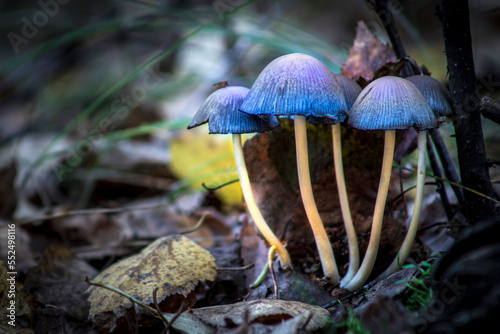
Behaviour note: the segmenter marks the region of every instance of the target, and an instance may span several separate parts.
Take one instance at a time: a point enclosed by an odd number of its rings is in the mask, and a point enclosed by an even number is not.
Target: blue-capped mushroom
[[[234,155],[241,187],[246,204],[252,218],[255,224],[261,233],[271,246],[275,246],[283,268],[292,268],[290,256],[284,246],[267,224],[256,202],[251,188],[242,147],[241,134],[244,133],[263,132],[268,131],[280,124],[275,117],[270,117],[265,120],[259,117],[241,113],[238,109],[247,95],[249,89],[245,87],[235,86],[228,86],[217,90],[209,96],[201,106],[195,115],[188,129],[195,127],[208,122],[209,130],[209,134],[232,134]]]
[[[295,130],[297,165],[300,191],[305,210],[315,238],[325,277],[336,285],[340,279],[331,244],[317,209],[312,190],[309,168],[307,143],[306,122],[307,118],[320,119],[327,118],[333,122],[344,121],[347,112],[342,90],[334,75],[328,67],[316,58],[305,54],[295,53],[277,58],[265,67],[252,86],[248,95],[240,108],[243,112],[254,115],[265,116],[273,115],[293,117]]]
[[[337,80],[341,86],[342,90],[343,91],[347,109],[349,111],[362,90],[362,89],[357,82],[350,78],[341,74],[334,74]]]
[[[443,118],[448,117],[452,115],[452,111],[450,95],[448,90],[443,83],[436,79],[430,76],[424,75],[415,75],[404,78],[413,83],[417,87],[428,102],[431,108],[438,116]]]
[[[396,259],[400,263],[404,263],[411,249],[416,232],[420,215],[423,196],[424,175],[425,175],[426,134],[423,130],[434,128],[438,126],[437,118],[425,98],[414,84],[404,79],[398,77],[387,76],[375,80],[365,87],[356,100],[349,113],[347,124],[354,128],[362,130],[385,130],[385,138],[384,151],[380,182],[375,206],[369,244],[361,265],[358,272],[350,282],[344,287],[351,291],[360,288],[365,282],[372,271],[378,250],[385,206],[389,184],[394,151],[396,129],[407,129],[413,126],[419,130],[418,139],[418,160],[416,194],[414,210],[407,234]]]

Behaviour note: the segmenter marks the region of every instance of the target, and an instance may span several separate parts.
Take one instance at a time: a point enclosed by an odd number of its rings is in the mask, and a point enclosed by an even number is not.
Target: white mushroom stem
[[[240,134],[232,134],[233,144],[233,150],[240,183],[243,195],[249,212],[255,224],[260,232],[271,246],[276,246],[276,250],[281,262],[282,267],[285,269],[293,267],[288,253],[284,246],[276,236],[267,224],[256,202],[252,191],[244,157],[242,143]]]
[[[376,258],[378,250],[386,201],[390,180],[394,151],[396,130],[387,130],[385,133],[385,140],[381,175],[374,212],[372,225],[368,247],[362,263],[357,273],[354,277],[344,288],[353,291],[363,286],[372,271]]]
[[[338,284],[340,279],[331,244],[317,209],[313,194],[309,169],[307,141],[306,124],[306,120],[305,116],[299,115],[294,115],[294,121],[296,148],[297,165],[299,184],[301,194],[304,207],[314,235],[322,266],[325,277],[334,284]]]
[[[354,276],[356,274],[359,267],[359,249],[354,225],[352,220],[347,193],[344,175],[343,162],[342,164],[341,141],[341,133],[340,122],[338,122],[332,126],[333,150],[335,171],[340,204],[349,247],[349,268],[346,274],[341,281],[341,285],[346,285]]]
[[[399,270],[406,260],[412,248],[417,231],[423,200],[423,192],[426,168],[426,151],[427,137],[425,131],[421,131],[418,135],[418,152],[417,173],[416,192],[413,213],[411,221],[405,238],[398,254],[391,264],[382,275],[382,277],[386,277]]]

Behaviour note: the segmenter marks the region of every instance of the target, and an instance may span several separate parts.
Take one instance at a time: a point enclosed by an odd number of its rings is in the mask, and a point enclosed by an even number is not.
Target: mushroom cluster
[[[285,247],[268,226],[254,199],[246,169],[240,134],[268,131],[279,125],[277,117],[290,117],[294,122],[298,182],[304,208],[315,239],[325,278],[330,282],[352,291],[359,288],[365,283],[373,268],[378,250],[394,152],[396,130],[404,130],[414,126],[418,131],[418,163],[415,205],[407,235],[395,260],[384,274],[388,275],[400,268],[408,256],[416,234],[422,204],[426,159],[425,152],[427,136],[425,130],[439,127],[441,117],[446,116],[446,89],[429,78],[411,78],[415,83],[402,78],[389,76],[376,79],[363,89],[352,79],[334,73],[319,60],[309,55],[295,53],[282,56],[274,60],[265,67],[250,89],[243,87],[223,87],[211,94],[197,112],[189,128],[209,122],[209,133],[229,133],[233,135],[234,154],[243,195],[250,214],[256,226],[270,245],[275,246],[283,268],[292,268],[292,262]],[[385,131],[385,141],[381,177],[374,212],[369,244],[361,265],[356,233],[350,212],[343,169],[341,150],[341,122],[356,129]],[[310,179],[306,123],[317,123],[332,124],[333,153],[339,200],[349,247],[349,269],[341,280],[330,241],[317,209]],[[421,80],[432,82],[420,85]]]

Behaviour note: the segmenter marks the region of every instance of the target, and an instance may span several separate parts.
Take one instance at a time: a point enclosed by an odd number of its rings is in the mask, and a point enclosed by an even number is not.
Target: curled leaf
[[[329,315],[328,311],[320,307],[294,301],[290,301],[270,299],[265,299],[261,300],[249,301],[232,304],[209,307],[192,310],[194,315],[206,323],[216,327],[222,327],[240,325],[246,322],[250,325],[254,323],[271,324],[278,324],[293,318],[299,322],[299,326],[305,326],[306,331],[314,331],[324,326]]]

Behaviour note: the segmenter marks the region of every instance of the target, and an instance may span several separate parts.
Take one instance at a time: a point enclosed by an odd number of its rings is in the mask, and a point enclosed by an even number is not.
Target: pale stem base
[[[306,125],[306,120],[305,116],[295,114],[294,119],[297,164],[299,183],[303,204],[310,224],[314,235],[322,266],[325,277],[334,284],[338,284],[340,279],[331,244],[319,214],[317,208],[314,198],[310,177],[308,155]]]
[[[292,265],[290,257],[284,246],[269,227],[266,222],[255,200],[248,175],[242,147],[241,134],[233,134],[233,150],[240,183],[243,195],[249,212],[255,224],[260,232],[271,246],[276,246],[276,251],[280,259],[283,269],[292,268]]]
[[[340,204],[349,247],[349,268],[346,274],[341,281],[341,285],[346,285],[354,276],[358,271],[360,259],[359,258],[359,251],[357,237],[350,210],[345,181],[341,149],[341,133],[340,122],[338,122],[332,126],[333,150],[335,171]]]
[[[394,151],[396,130],[389,130],[385,132],[385,138],[383,160],[380,180],[376,202],[374,212],[370,238],[367,250],[360,268],[358,272],[350,282],[344,287],[349,290],[353,291],[363,286],[372,271],[378,251],[383,218],[390,180]]]
[[[421,131],[418,135],[418,151],[417,174],[416,191],[415,200],[412,218],[405,238],[398,254],[391,264],[382,275],[382,277],[386,277],[401,269],[401,265],[405,262],[411,250],[418,228],[423,199],[423,191],[425,179],[426,165],[426,152],[427,136],[425,131]]]

